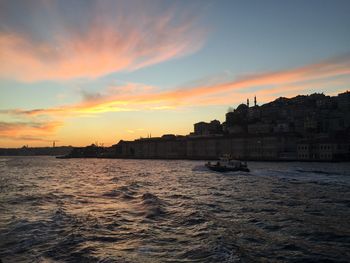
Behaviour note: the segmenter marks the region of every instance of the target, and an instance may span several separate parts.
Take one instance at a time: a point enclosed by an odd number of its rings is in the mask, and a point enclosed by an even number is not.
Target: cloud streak
[[[22,3],[8,1],[4,3],[0,12],[0,21],[2,25],[0,29],[0,77],[7,78],[13,78],[24,81],[55,80],[64,80],[81,77],[95,78],[113,72],[134,70],[186,55],[199,49],[203,42],[205,32],[197,27],[193,16],[179,16],[181,10],[175,7],[162,10],[157,13],[143,5],[141,1],[137,7],[126,2],[104,1],[89,2],[77,0],[73,2],[53,1],[28,1],[28,13],[24,14],[24,18],[19,16]],[[15,17],[9,17],[9,13]],[[71,10],[75,10],[74,15]],[[15,21],[16,17],[19,21]]]
[[[47,141],[47,137],[54,134],[57,129],[64,124],[60,122],[34,122],[28,121],[26,122],[0,122],[0,137],[9,139],[14,140],[20,140],[43,141]]]
[[[249,94],[256,94],[261,102],[270,101],[280,96],[293,96],[312,89],[328,88],[334,85],[344,87],[350,80],[350,56],[341,57],[288,70],[251,75],[239,78],[235,80],[215,83],[210,81],[210,85],[198,85],[187,87],[181,87],[165,91],[158,88],[137,83],[128,83],[124,85],[108,87],[104,92],[92,93],[82,92],[82,101],[78,103],[54,108],[25,110],[17,109],[1,110],[0,114],[28,119],[29,122],[8,123],[4,122],[0,123],[0,136],[17,139],[27,137],[33,137],[38,138],[52,135],[67,117],[88,116],[108,112],[138,111],[151,110],[165,110],[196,106],[221,105],[230,105],[244,102]],[[43,122],[34,120],[49,119],[61,120],[61,122]]]
[[[310,88],[320,86],[324,87],[333,83],[338,78],[337,83],[346,83],[350,77],[350,56],[331,59],[322,62],[288,70],[251,75],[231,81],[215,84],[176,88],[171,90],[163,91],[153,87],[135,83],[130,83],[123,86],[113,87],[109,87],[105,93],[90,94],[83,91],[83,101],[79,103],[56,108],[25,110],[18,109],[5,111],[3,113],[19,115],[36,116],[41,115],[60,116],[92,114],[108,112],[148,110],[159,110],[170,109],[192,105],[215,105],[236,103],[247,97],[247,93],[254,93],[266,101],[282,95],[289,96]]]

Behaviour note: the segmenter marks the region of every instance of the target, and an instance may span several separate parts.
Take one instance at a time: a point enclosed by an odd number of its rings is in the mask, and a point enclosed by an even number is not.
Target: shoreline
[[[221,160],[218,158],[151,158],[129,157],[71,157],[61,156],[57,156],[54,158],[61,159],[112,159],[133,160],[159,160],[170,161],[174,160],[191,161],[214,161]],[[277,160],[255,159],[234,159],[237,160],[251,162],[266,162],[295,163],[299,163],[297,162],[304,163],[350,163],[350,161],[338,160],[299,160],[295,159],[291,160],[281,160],[275,159]]]

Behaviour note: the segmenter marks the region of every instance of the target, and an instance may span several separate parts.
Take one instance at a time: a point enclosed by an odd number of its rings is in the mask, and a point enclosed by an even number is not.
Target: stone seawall
[[[231,155],[234,159],[259,160],[297,160],[297,136],[273,136],[263,135],[261,136],[252,136],[230,137],[226,136],[190,137],[174,137],[169,139],[157,138],[151,138],[132,141],[120,141],[115,147],[117,157],[122,158],[157,159],[217,159],[221,156],[227,154]]]

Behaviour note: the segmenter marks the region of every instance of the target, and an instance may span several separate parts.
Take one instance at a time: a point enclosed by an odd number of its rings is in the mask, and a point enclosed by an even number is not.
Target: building
[[[297,143],[297,152],[298,160],[309,161],[340,161],[349,160],[350,154],[350,145],[349,141],[344,141],[324,139],[318,140],[304,140]]]
[[[121,141],[114,146],[116,157],[123,158],[208,159],[215,159],[224,154],[229,154],[238,159],[253,160],[290,160],[313,161],[333,161],[350,160],[350,92],[346,92],[334,97],[326,96],[320,92],[306,96],[297,96],[293,98],[279,98],[274,101],[258,106],[255,99],[254,106],[249,107],[249,101],[226,113],[225,123],[221,124],[217,119],[210,122],[199,122],[194,124],[194,132],[187,136],[166,135],[156,138],[139,139],[134,141]]]
[[[222,134],[223,130],[221,123],[217,120],[214,120],[209,123],[203,122],[199,122],[194,124],[194,131],[193,135],[201,136],[206,135]]]

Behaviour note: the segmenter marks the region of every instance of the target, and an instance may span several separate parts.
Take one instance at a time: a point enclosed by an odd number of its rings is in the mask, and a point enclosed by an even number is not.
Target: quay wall
[[[257,160],[297,160],[297,143],[298,138],[294,136],[276,136],[262,135],[260,136],[238,137],[218,136],[182,137],[178,138],[176,137],[169,139],[155,138],[141,139],[133,141],[121,141],[115,146],[115,156],[120,158],[161,159],[217,159],[223,155],[231,155],[234,159]]]

